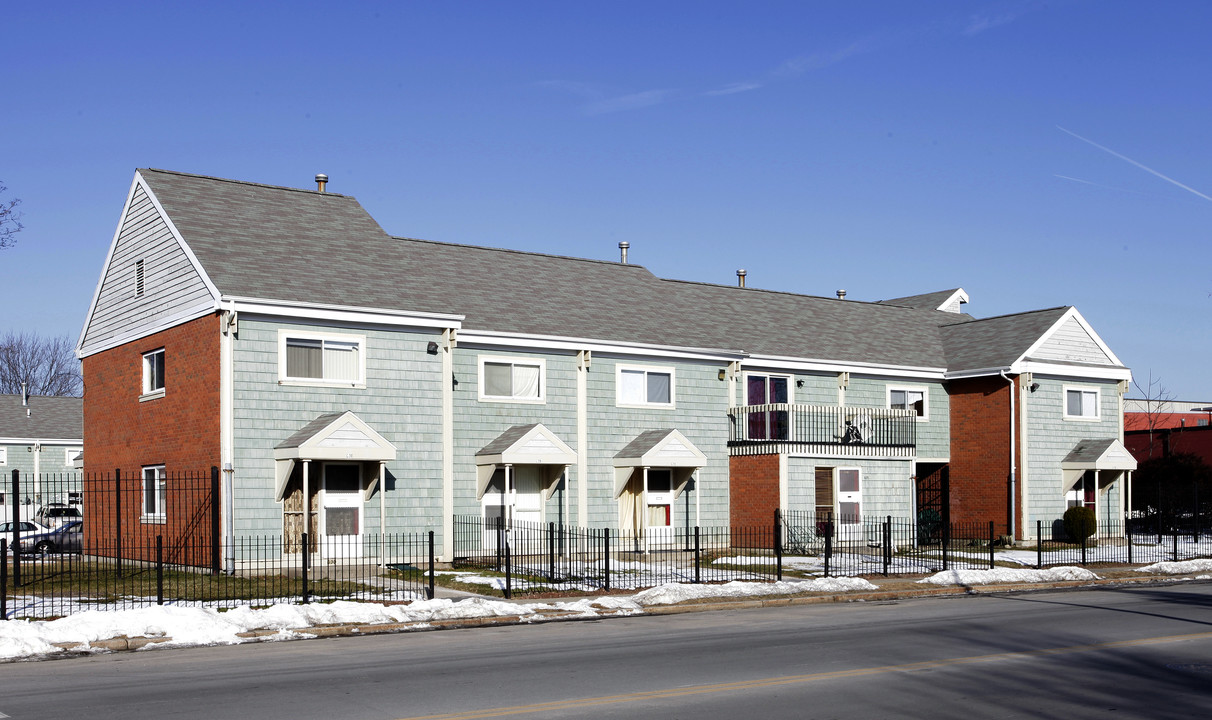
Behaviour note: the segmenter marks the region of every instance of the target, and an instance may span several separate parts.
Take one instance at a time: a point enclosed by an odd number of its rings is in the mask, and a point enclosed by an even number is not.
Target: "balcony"
[[[881,408],[824,406],[793,404],[765,404],[730,408],[730,454],[743,455],[791,452],[806,452],[837,456],[888,457],[914,457],[916,453],[917,416],[912,410],[894,410]]]

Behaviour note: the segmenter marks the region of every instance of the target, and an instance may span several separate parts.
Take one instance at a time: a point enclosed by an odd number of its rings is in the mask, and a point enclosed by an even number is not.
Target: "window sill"
[[[140,517],[140,522],[143,524],[154,524],[161,525],[166,524],[166,518],[162,515],[144,515]]]
[[[1062,417],[1065,421],[1088,422],[1101,422],[1101,417],[1093,416],[1076,416],[1066,415]]]
[[[478,402],[501,403],[537,405],[543,405],[547,403],[545,397],[537,398],[520,398],[496,396],[478,396]]]
[[[145,402],[161,398],[165,396],[165,389],[162,388],[139,396],[139,402]]]
[[[616,408],[631,409],[643,409],[648,410],[652,409],[669,410],[673,410],[677,408],[674,403],[662,404],[655,403],[647,404],[634,404],[616,403]]]
[[[353,389],[366,389],[365,382],[336,381],[317,379],[280,379],[277,383],[281,386],[312,387],[344,388]]]

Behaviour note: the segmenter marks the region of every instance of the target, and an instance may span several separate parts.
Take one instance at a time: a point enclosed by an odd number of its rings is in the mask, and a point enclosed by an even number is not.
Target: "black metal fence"
[[[1192,525],[1188,531],[1180,526],[1160,524],[1148,519],[1133,518],[1118,522],[1100,522],[1094,534],[1086,538],[1067,538],[1060,520],[1047,523],[1037,520],[1036,537],[1040,539],[1035,548],[1037,568],[1055,565],[1082,564],[1150,564],[1212,557],[1212,532]]]

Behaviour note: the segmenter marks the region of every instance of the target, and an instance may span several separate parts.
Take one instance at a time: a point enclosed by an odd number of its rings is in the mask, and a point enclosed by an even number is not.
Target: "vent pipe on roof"
[[[621,264],[628,264],[628,256],[629,242],[624,241],[617,243],[621,253]]]
[[[738,269],[736,273],[738,280],[738,287],[742,287],[742,288],[746,286],[746,282],[745,279],[748,272],[744,269]]]
[[[27,408],[28,404],[28,394],[27,383],[23,382],[21,384],[21,388],[22,406]]]
[[[840,289],[836,291],[837,299],[841,300],[845,300],[847,293],[846,289]]]
[[[328,181],[328,175],[320,173],[315,176],[315,181],[317,184],[317,190],[320,192],[326,192],[326,185]]]

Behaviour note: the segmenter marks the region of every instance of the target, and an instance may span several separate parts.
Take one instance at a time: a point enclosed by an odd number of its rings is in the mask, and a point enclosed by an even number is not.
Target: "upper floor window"
[[[363,336],[280,331],[279,336],[279,374],[280,382],[294,382],[324,384],[363,385],[365,375],[365,340]]]
[[[0,466],[7,465],[7,447],[0,447]]]
[[[922,387],[902,386],[889,386],[887,391],[888,395],[888,407],[892,409],[907,410],[913,411],[916,416],[921,419],[928,419],[927,401],[928,395],[926,388]]]
[[[83,452],[82,448],[79,447],[65,448],[65,459],[64,464],[68,467],[73,467],[77,459]]]
[[[674,368],[618,365],[616,371],[616,402],[617,406],[648,407],[652,406],[673,407],[675,402],[674,379]]]
[[[1065,387],[1065,397],[1064,418],[1071,419],[1098,420],[1100,416],[1099,409],[1099,393],[1097,389],[1077,388]]]
[[[157,397],[163,395],[165,390],[165,351],[163,347],[143,355],[142,366],[143,370],[142,379],[142,395],[146,397]]]
[[[545,359],[480,356],[479,361],[479,400],[540,403],[545,402]]]
[[[747,405],[785,404],[791,402],[791,377],[782,375],[772,375],[748,373],[745,377],[745,397]],[[748,413],[748,439],[759,439],[786,440],[789,435],[789,412],[785,409],[773,409]]]

